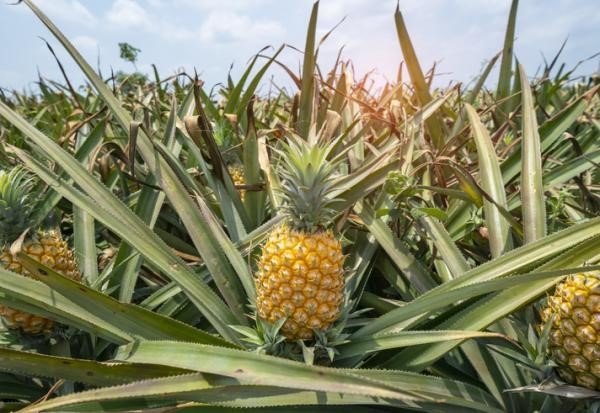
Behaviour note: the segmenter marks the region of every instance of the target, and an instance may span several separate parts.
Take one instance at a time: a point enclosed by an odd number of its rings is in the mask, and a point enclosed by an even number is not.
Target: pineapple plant
[[[326,330],[339,317],[344,285],[344,259],[341,243],[328,228],[334,211],[332,207],[336,200],[333,194],[336,188],[333,184],[336,164],[328,160],[327,156],[331,151],[331,145],[306,141],[295,135],[290,135],[283,147],[279,171],[282,178],[281,191],[286,222],[271,233],[263,247],[259,261],[256,281],[257,295],[256,305],[258,316],[273,324],[284,317],[286,320],[280,330],[290,340],[313,338],[314,330]]]
[[[596,272],[577,274],[569,277],[557,286],[553,295],[548,298],[548,304],[542,311],[542,321],[551,323],[548,345],[551,359],[558,365],[557,369],[561,378],[568,383],[600,391],[600,273]]]
[[[0,238],[2,245],[0,260],[3,268],[28,277],[28,272],[10,250],[11,244],[19,238],[24,231],[30,229],[32,222],[32,218],[36,212],[35,195],[32,191],[34,182],[31,175],[18,166],[9,171],[5,170],[0,171]],[[69,247],[67,243],[56,230],[45,230],[39,229],[25,239],[21,248],[22,252],[53,269],[72,279],[79,280],[80,276],[73,252]],[[0,305],[0,314],[6,326],[11,329],[19,329],[24,333],[33,335],[52,331],[54,323],[52,320]]]
[[[71,328],[52,340],[34,336],[26,343],[37,351],[23,351],[22,338],[0,325],[0,411],[60,411],[178,409],[228,411],[239,407],[262,411],[386,411],[581,412],[594,390],[554,383],[545,363],[546,335],[554,325],[548,323],[539,335],[533,306],[567,273],[582,272],[587,277],[600,256],[600,219],[592,208],[598,189],[598,173],[581,171],[588,160],[572,158],[571,144],[558,138],[568,133],[581,145],[587,159],[600,161],[595,123],[571,122],[590,105],[561,78],[533,82],[535,101],[502,109],[511,115],[488,117],[498,105],[484,78],[465,96],[460,88],[428,90],[400,15],[396,13],[397,30],[413,84],[400,79],[379,91],[337,69],[326,75],[316,67],[316,15],[319,4],[314,2],[298,98],[282,93],[274,102],[258,96],[256,112],[246,110],[255,89],[229,82],[228,109],[220,110],[199,82],[147,85],[134,97],[108,87],[78,55],[74,56],[97,91],[79,103],[92,115],[108,106],[114,116],[89,118],[90,134],[82,130],[77,137],[91,153],[109,143],[128,146],[145,160],[130,174],[112,164],[103,176],[93,163],[82,164],[85,153],[70,154],[71,145],[53,130],[64,123],[62,112],[40,115],[34,100],[0,96],[0,114],[4,147],[51,187],[56,201],[73,210],[72,228],[90,287],[50,275],[37,281],[1,270],[0,304],[40,307]],[[522,240],[521,229],[533,226],[530,216],[518,213],[532,199],[518,196],[533,189],[517,182],[527,172],[550,177],[542,191],[549,197],[567,191],[570,202],[556,204],[556,229]],[[226,142],[215,137],[224,159],[217,156],[208,128],[180,148],[176,124],[194,112],[194,102],[208,124],[217,126],[225,114],[236,114],[241,122]],[[579,281],[584,287],[572,287],[573,303],[585,295],[585,305],[562,303],[555,308],[573,309],[570,318],[561,317],[564,329],[574,322],[576,332],[557,346],[573,350],[573,336],[580,343],[582,357],[591,356],[591,346],[578,336],[579,307],[590,308],[596,281]],[[530,126],[538,118],[543,155],[553,161],[520,168],[518,147],[525,155],[540,156],[521,144],[520,122]],[[243,160],[248,186],[244,204],[222,190],[221,170]],[[511,71],[513,35],[506,35],[504,85],[528,88],[529,78]],[[496,195],[481,196],[481,188],[506,188],[508,205],[496,200],[503,217],[478,211]],[[140,113],[127,113],[143,103],[148,116],[135,145],[126,132]],[[502,222],[510,219],[512,240],[497,257],[488,247],[492,240],[505,240]],[[295,124],[302,138],[288,135],[280,156],[270,157],[266,146],[282,137]],[[478,159],[470,142],[471,135],[490,141],[487,132],[493,132],[494,146]],[[406,180],[398,191],[383,187],[386,173],[397,170]],[[105,251],[102,274],[92,275],[99,248]],[[338,134],[344,137],[337,156],[326,142]],[[249,297],[256,297],[256,321],[243,308]],[[261,253],[254,278],[249,257]],[[464,101],[470,101],[477,113],[462,114]],[[61,88],[57,90],[66,109],[73,107]],[[333,160],[343,157],[354,177]],[[49,110],[56,108],[55,95],[48,93]],[[332,232],[332,220],[342,209],[344,213]],[[537,205],[541,222],[547,220],[544,209]],[[456,177],[450,175],[449,166],[460,166]],[[520,94],[509,91],[496,94],[500,98]],[[30,0],[25,3],[47,22]],[[337,233],[344,233],[344,256]],[[167,122],[164,110],[175,101]],[[324,131],[317,140],[309,129]],[[594,360],[586,359],[593,376]],[[390,164],[381,154],[390,151]],[[153,137],[164,136],[164,146]],[[60,165],[59,173],[47,166]]]

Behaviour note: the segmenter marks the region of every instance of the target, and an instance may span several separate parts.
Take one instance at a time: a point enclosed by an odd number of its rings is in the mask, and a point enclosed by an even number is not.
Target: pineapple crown
[[[30,195],[34,185],[34,180],[32,175],[22,168],[17,166],[9,170],[0,170],[0,244],[10,243],[17,239],[21,233],[27,229],[31,224],[32,216],[35,210],[35,197]]]
[[[330,143],[320,143],[316,141],[306,141],[294,134],[288,136],[287,141],[282,144],[279,171],[282,178],[281,189],[284,200],[281,210],[289,217],[289,225],[294,229],[311,232],[323,229],[327,226],[336,213],[334,206],[339,200],[333,194],[337,191],[335,170],[342,158],[338,157],[332,160],[328,159],[336,142],[335,140]]]

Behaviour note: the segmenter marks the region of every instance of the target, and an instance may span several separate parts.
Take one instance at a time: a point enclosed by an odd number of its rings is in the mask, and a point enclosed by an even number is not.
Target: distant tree
[[[115,79],[122,91],[126,94],[132,93],[139,87],[141,87],[146,84],[148,80],[146,75],[139,72],[136,63],[141,50],[125,42],[118,43],[120,51],[120,58],[133,64],[135,71],[132,73],[127,73],[123,71],[118,71],[115,75]]]
[[[128,62],[132,63],[137,72],[137,68],[136,61],[137,63],[138,54],[142,51],[126,42],[122,42],[118,44],[120,51],[120,58]]]

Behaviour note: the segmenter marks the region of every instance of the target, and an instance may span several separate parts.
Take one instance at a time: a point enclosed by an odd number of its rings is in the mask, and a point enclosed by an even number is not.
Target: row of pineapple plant
[[[557,336],[572,323],[588,330],[594,325],[569,309],[593,306],[573,291],[593,291],[593,272],[567,279],[550,308],[563,311],[558,318],[544,310],[545,325],[538,314],[547,291],[570,274],[595,270],[598,253],[594,162],[598,156],[594,113],[598,97],[592,83],[582,88],[564,85],[569,75],[552,78],[550,66],[538,84],[530,85],[525,73],[513,66],[512,46],[516,1],[511,10],[498,90],[493,98],[483,87],[488,68],[470,94],[428,89],[428,78],[418,65],[400,11],[394,16],[412,87],[398,81],[373,94],[366,78],[355,82],[348,66],[341,61],[322,79],[315,63],[317,3],[310,18],[302,76],[294,77],[300,93],[253,99],[259,79],[277,59],[278,49],[246,86],[256,58],[238,84],[231,82],[223,90],[221,100],[207,94],[197,81],[167,89],[158,82],[127,96],[106,86],[52,23],[30,2],[26,2],[78,62],[98,94],[55,98],[69,109],[81,105],[95,117],[63,141],[59,125],[34,126],[4,103],[0,110],[15,145],[4,145],[10,162],[23,163],[36,177],[36,219],[57,207],[64,219],[58,225],[72,238],[84,283],[60,276],[47,261],[12,248],[10,261],[18,260],[30,278],[3,271],[0,304],[14,313],[58,322],[51,333],[31,335],[27,323],[3,333],[1,382],[6,411],[124,411],[146,408],[227,412],[232,406],[285,412],[292,406],[328,405],[327,410],[350,403],[358,410],[522,411],[593,408],[593,402],[577,400],[591,396],[594,352]],[[545,356],[549,344],[561,378],[579,387],[565,387],[552,375]],[[41,222],[31,221],[4,243],[10,244],[27,229],[34,235]],[[116,250],[97,271],[97,249]],[[575,157],[570,150],[566,132],[583,148]]]

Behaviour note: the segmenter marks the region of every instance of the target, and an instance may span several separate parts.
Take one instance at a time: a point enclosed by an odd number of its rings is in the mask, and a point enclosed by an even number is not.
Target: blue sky
[[[51,17],[94,67],[99,65],[105,76],[113,69],[131,70],[131,65],[119,59],[118,43],[125,41],[141,49],[138,66],[141,71],[148,71],[154,62],[164,77],[184,68],[192,73],[195,68],[209,86],[224,81],[231,64],[236,78],[251,57],[267,44],[276,47],[284,42],[302,49],[312,0],[36,0],[36,4]],[[400,6],[422,65],[428,67],[437,61],[439,75],[436,84],[444,85],[451,81],[469,81],[480,72],[484,63],[502,47],[510,0],[400,0]],[[346,16],[344,21],[323,46],[320,53],[320,65],[325,70],[330,67],[340,47],[344,45],[344,56],[352,59],[359,75],[375,68],[375,79],[394,78],[401,56],[393,20],[397,0],[321,0],[318,30],[322,35]],[[516,54],[531,77],[543,62],[542,54],[551,59],[567,36],[568,41],[561,60],[571,65],[600,51],[600,7],[595,0],[521,0],[517,22]],[[61,79],[54,60],[39,36],[49,40],[65,65],[70,78],[76,83],[82,82],[81,75],[46,29],[25,5],[0,4],[0,86],[6,88],[29,89],[37,78],[38,69],[46,78]],[[289,48],[280,59],[297,71],[302,56]],[[580,65],[579,74],[590,74],[599,70],[599,57]],[[270,73],[278,84],[289,85],[289,80],[281,69],[273,68]]]

